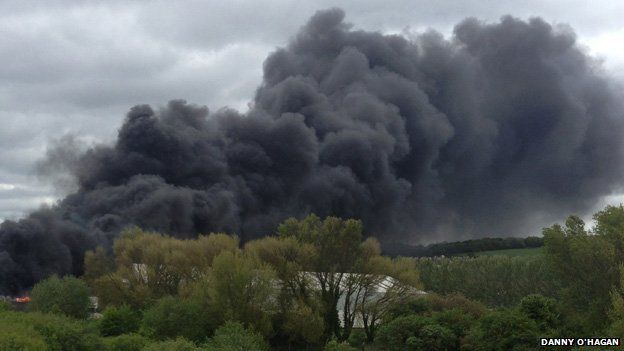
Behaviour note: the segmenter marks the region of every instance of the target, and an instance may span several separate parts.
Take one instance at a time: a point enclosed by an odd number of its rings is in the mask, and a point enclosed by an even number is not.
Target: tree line
[[[501,238],[486,238],[474,239],[456,242],[447,242],[435,243],[427,245],[412,245],[401,243],[385,243],[382,247],[382,252],[386,255],[394,257],[398,256],[409,257],[422,257],[451,256],[460,254],[469,255],[477,252],[498,250],[530,248],[542,247],[544,242],[542,237],[530,236],[525,238],[517,238],[513,237]]]
[[[81,278],[53,276],[37,284],[32,291],[29,312],[18,312],[6,304],[0,304],[0,350],[192,350],[420,350],[425,351],[540,350],[539,337],[624,336],[624,206],[610,206],[594,215],[596,225],[589,230],[577,216],[570,216],[564,224],[544,229],[544,255],[535,257],[456,257],[392,258],[382,255],[379,243],[371,238],[363,238],[362,222],[329,217],[322,219],[312,215],[301,220],[290,219],[281,224],[273,236],[241,244],[235,236],[215,233],[184,241],[135,228],[127,230],[115,243],[111,253],[101,248],[85,254],[85,273]],[[90,295],[98,296],[102,313],[99,319],[91,319]]]

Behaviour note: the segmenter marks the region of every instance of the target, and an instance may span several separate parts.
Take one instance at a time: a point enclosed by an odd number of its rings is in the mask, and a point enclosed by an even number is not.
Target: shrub
[[[376,336],[375,341],[382,350],[390,350],[397,351],[401,350],[412,351],[427,351],[450,350],[457,345],[457,337],[450,329],[436,322],[433,318],[416,315],[410,315],[397,318],[381,326]]]
[[[175,340],[170,340],[153,343],[144,348],[143,351],[202,351],[202,349],[198,348],[195,344],[188,340],[183,338],[178,338]]]
[[[166,297],[161,299],[153,306],[144,312],[141,328],[143,334],[153,339],[159,340],[170,339],[181,337],[197,342],[202,342],[212,333],[211,321],[201,307],[201,304],[193,300],[187,300],[171,297]]]
[[[251,351],[269,351],[269,346],[259,333],[253,332],[247,329],[241,324],[237,322],[228,322],[217,329],[213,338],[205,345],[205,349],[209,351],[236,351],[240,350]]]
[[[40,343],[36,340],[39,340],[47,346],[44,350],[51,351],[82,351],[101,350],[101,341],[94,324],[83,321],[77,321],[65,316],[37,313],[5,312],[0,319],[0,333],[7,331],[14,335],[16,333],[25,335],[32,340],[36,344]],[[30,350],[26,346],[23,350]],[[5,348],[0,347],[0,350],[5,350]]]
[[[479,320],[478,324],[473,327],[470,332],[463,341],[462,350],[468,351],[475,350],[489,350],[493,351],[520,350],[533,350],[537,344],[538,334],[538,328],[535,322],[522,313],[512,310],[502,310],[489,313]]]
[[[345,342],[339,342],[335,340],[330,340],[325,346],[322,351],[357,351],[356,349]]]
[[[13,327],[0,326],[0,350],[7,351],[21,351],[25,350],[30,351],[45,351],[47,350],[44,339],[37,333],[30,328],[24,328],[21,326],[17,327],[13,326]]]
[[[69,276],[61,279],[55,275],[36,284],[31,293],[31,299],[30,307],[34,310],[49,313],[61,313],[74,318],[84,318],[88,317],[91,304],[89,297],[89,291],[87,285],[82,281],[74,277]]]
[[[141,319],[139,313],[126,305],[118,307],[111,306],[104,311],[103,315],[98,324],[100,332],[103,336],[113,336],[135,332],[139,330],[140,323]]]
[[[126,334],[107,338],[104,339],[106,351],[141,351],[149,343],[148,339],[140,335],[136,334]]]
[[[0,313],[7,311],[9,311],[13,310],[13,306],[7,301],[0,300]]]
[[[366,335],[364,331],[360,329],[355,329],[350,333],[348,340],[348,342],[351,346],[362,349],[366,343],[367,339]]]

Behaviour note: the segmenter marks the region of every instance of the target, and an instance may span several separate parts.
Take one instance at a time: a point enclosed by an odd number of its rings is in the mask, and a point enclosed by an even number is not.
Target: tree
[[[433,318],[416,315],[410,315],[397,318],[389,322],[383,324],[376,335],[375,342],[382,350],[411,351],[439,351],[452,350],[457,343],[457,336],[448,328],[439,324]]]
[[[147,344],[148,346],[149,340],[141,335],[135,334],[124,334],[118,336],[105,338],[104,342],[106,346],[106,351],[142,351]]]
[[[197,292],[195,296],[199,297],[206,292],[207,298],[215,313],[225,321],[237,321],[267,336],[273,333],[271,320],[271,316],[277,312],[277,282],[274,271],[270,267],[241,254],[236,254],[226,251],[218,255],[214,260],[212,269],[206,281],[197,285]]]
[[[289,340],[292,342],[308,345],[317,343],[320,341],[324,331],[324,326],[322,317],[318,311],[305,304],[305,303],[301,301],[293,304],[289,310],[284,312],[285,320],[282,326],[283,331],[289,336]]]
[[[356,275],[357,279],[353,287],[349,284],[345,295],[353,300],[353,307],[351,312],[345,308],[343,314],[352,326],[357,312],[361,316],[365,333],[369,342],[373,342],[379,322],[389,318],[389,314],[393,306],[401,305],[414,298],[418,297],[420,284],[418,271],[415,266],[415,260],[408,258],[398,258],[392,259],[380,256],[377,250],[376,254],[370,255],[365,261],[365,274]]]
[[[123,232],[114,244],[114,271],[111,270],[110,260],[101,249],[87,255],[85,265],[87,278],[103,305],[115,305],[128,304],[135,308],[144,308],[163,296],[175,295],[207,276],[209,270],[215,257],[222,251],[237,252],[239,243],[236,237],[223,234],[213,234],[202,236],[194,240],[182,240],[152,232],[147,232],[137,228],[132,228]]]
[[[89,251],[85,252],[84,261],[84,267],[85,273],[83,277],[88,283],[100,277],[113,272],[115,267],[113,258],[108,255],[105,250],[102,246],[97,246],[94,251]]]
[[[332,339],[327,343],[323,349],[323,351],[355,351],[357,350],[346,342],[340,342],[335,339]]]
[[[535,350],[540,333],[537,324],[532,320],[523,314],[515,310],[500,310],[489,313],[480,319],[463,341],[462,350],[471,351],[491,350],[492,351],[505,351],[512,350],[516,351],[527,350]]]
[[[343,292],[343,280],[346,272],[355,272],[359,270],[355,267],[361,262],[360,258],[362,237],[362,222],[354,220],[344,220],[334,217],[327,217],[324,221],[313,214],[301,220],[291,218],[282,223],[278,228],[279,235],[283,237],[292,237],[300,242],[312,245],[316,251],[305,269],[313,274],[319,286],[320,295],[324,310],[324,317],[327,335],[341,337],[340,328],[340,322],[337,312],[337,304]]]
[[[35,285],[31,293],[31,308],[36,311],[51,313],[61,313],[76,318],[84,318],[88,317],[91,305],[89,297],[89,290],[86,284],[81,280],[74,277],[68,276],[61,279],[55,275],[42,281]]]
[[[123,305],[119,307],[112,306],[107,308],[103,313],[102,317],[98,322],[98,324],[101,335],[106,336],[113,336],[135,332],[139,330],[141,319],[140,313],[134,310],[129,305]]]
[[[560,322],[560,315],[555,299],[549,298],[536,294],[528,295],[522,299],[519,306],[519,310],[528,317],[536,322],[541,331],[551,331],[559,326]]]
[[[619,265],[624,263],[624,254],[621,248],[622,233],[617,232],[624,227],[624,208],[610,206],[594,215],[596,225],[593,231],[585,230],[583,221],[575,216],[570,216],[563,227],[557,224],[543,230],[547,257],[550,263],[557,273],[557,281],[561,286],[559,298],[563,306],[563,311],[570,323],[575,325],[587,332],[594,332],[603,329],[608,322],[607,314],[612,305],[611,296],[613,289],[619,287]]]
[[[19,341],[17,350],[37,350],[41,344],[45,345],[44,351],[94,351],[102,349],[101,339],[94,325],[87,322],[62,315],[34,312],[27,313],[19,312],[4,312],[0,319],[0,350],[10,349],[8,345],[16,345],[10,340]],[[8,344],[3,344],[2,334],[8,334]]]
[[[260,334],[246,329],[241,323],[235,322],[226,322],[225,324],[217,329],[213,338],[207,342],[204,348],[207,351],[269,351],[269,346]]]
[[[154,343],[150,344],[143,349],[143,351],[196,351],[203,351],[199,348],[192,342],[183,338],[178,338],[174,340],[168,340]]]
[[[197,342],[203,341],[213,333],[215,322],[210,315],[205,313],[201,306],[197,301],[188,299],[182,299],[175,297],[163,297],[156,304],[145,311],[142,319],[141,328],[142,333],[152,339],[158,340],[171,339],[180,337]]]

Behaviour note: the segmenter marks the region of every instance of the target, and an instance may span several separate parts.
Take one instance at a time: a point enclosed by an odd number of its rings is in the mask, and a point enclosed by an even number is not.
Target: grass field
[[[541,255],[545,252],[543,247],[538,247],[536,248],[530,248],[512,249],[502,250],[484,251],[475,253],[476,256],[493,256],[497,255],[516,256],[536,256]]]

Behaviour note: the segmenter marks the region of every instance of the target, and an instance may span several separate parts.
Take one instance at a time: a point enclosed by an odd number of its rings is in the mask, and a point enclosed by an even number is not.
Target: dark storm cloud
[[[343,21],[344,11],[335,9],[316,13],[286,47],[275,50],[264,62],[264,78],[248,113],[225,109],[210,113],[207,108],[177,100],[158,110],[142,104],[130,109],[114,143],[90,147],[84,153],[70,137],[51,150],[39,168],[49,174],[69,171],[78,189],[54,206],[37,211],[21,221],[5,221],[0,228],[0,278],[6,290],[20,290],[52,272],[80,274],[83,251],[98,243],[109,245],[122,228],[131,224],[185,238],[213,231],[236,232],[246,240],[271,233],[279,222],[288,217],[313,213],[363,219],[368,232],[384,240],[418,241],[466,236],[523,234],[529,220],[545,214],[553,218],[575,211],[584,211],[622,185],[624,109],[609,80],[603,76],[595,62],[577,47],[575,36],[569,31],[555,29],[539,18],[525,21],[510,17],[489,25],[470,18],[457,25],[450,41],[433,31],[413,38],[355,30]]]

